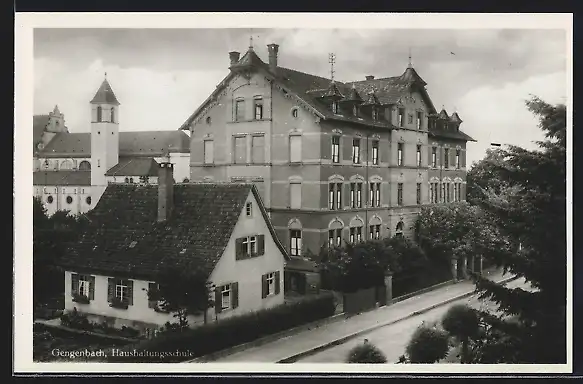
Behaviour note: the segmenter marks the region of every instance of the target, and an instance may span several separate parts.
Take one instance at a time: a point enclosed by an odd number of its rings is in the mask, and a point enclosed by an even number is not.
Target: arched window
[[[111,107],[111,112],[110,121],[113,123],[115,123],[115,107]]]
[[[71,196],[67,196],[66,199],[67,204],[71,204],[73,201],[72,197]]]
[[[381,218],[379,216],[375,215],[370,219],[369,224],[369,239],[380,239],[380,235],[382,222]]]
[[[396,231],[395,236],[397,237],[401,237],[403,236],[403,232],[404,224],[402,221],[399,221],[396,226]]]
[[[329,246],[340,246],[341,244],[342,234],[342,230],[344,226],[344,223],[343,223],[337,219],[334,219],[329,225],[329,237],[328,235],[329,243],[328,241]]]
[[[124,181],[125,183],[129,183],[129,178],[127,177],[125,177]]]
[[[99,106],[97,108],[97,122],[102,122],[102,108],[103,107]]]
[[[65,160],[61,162],[60,169],[68,170],[73,169],[73,165],[72,161],[68,160]]]
[[[356,217],[351,220],[350,224],[350,228],[349,239],[350,243],[358,243],[364,240],[363,237],[363,230],[364,224],[363,222],[360,218]]]
[[[289,230],[290,248],[290,256],[301,256],[302,252],[302,227],[301,222],[297,219],[292,219],[288,225]]]
[[[89,161],[84,160],[79,163],[79,170],[86,171],[91,170],[91,165]]]

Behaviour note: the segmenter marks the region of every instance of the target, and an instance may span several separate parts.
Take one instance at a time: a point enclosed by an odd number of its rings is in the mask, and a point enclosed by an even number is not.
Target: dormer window
[[[355,106],[353,106],[353,116],[356,116],[357,118],[358,114],[358,108],[355,104]]]
[[[338,112],[338,102],[334,101],[332,104],[332,112],[335,114],[339,113]]]
[[[377,119],[378,121],[378,111],[376,107],[373,107],[372,112],[372,119],[376,121]]]

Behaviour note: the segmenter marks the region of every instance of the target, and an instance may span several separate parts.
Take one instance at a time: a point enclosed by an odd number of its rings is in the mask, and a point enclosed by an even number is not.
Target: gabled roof
[[[200,269],[209,276],[221,258],[244,208],[249,193],[253,193],[275,242],[287,261],[289,257],[276,235],[254,185],[241,183],[187,183],[174,185],[174,212],[166,222],[157,222],[158,185],[109,184],[95,208],[87,214],[90,223],[75,243],[71,244],[59,263],[62,267],[95,273],[111,274],[135,278],[155,279],[156,272],[166,265],[175,265],[186,270]]]
[[[172,153],[190,153],[190,139],[186,133],[181,131],[129,131],[127,132],[120,132],[119,139],[119,156],[141,156],[156,157],[165,156],[168,150]],[[46,146],[42,151],[39,151],[39,156],[50,157],[89,157],[91,154],[91,135],[88,131],[83,133],[58,133]]]
[[[363,105],[380,105],[380,103],[374,92],[372,92],[368,94],[368,96],[364,102]]]
[[[104,79],[101,85],[93,98],[90,103],[93,104],[107,104],[120,105],[120,104],[115,95],[110,85],[106,79]]]
[[[346,97],[345,96],[345,101],[355,102],[357,103],[361,103],[364,101],[363,100],[355,87],[354,83],[352,86],[352,87]]]
[[[66,185],[77,186],[91,186],[91,171],[65,170],[60,171],[37,171],[33,172],[33,185],[66,186]]]
[[[458,140],[476,142],[476,140],[471,137],[463,132],[458,130],[454,131],[452,130],[434,129],[430,129],[428,133],[430,137],[442,138]]]
[[[157,176],[159,171],[159,165],[152,157],[132,157],[128,158],[120,158],[119,163],[108,170],[105,175],[108,176]]]
[[[445,109],[442,109],[439,114],[438,117],[439,119],[448,120],[449,120],[449,117]]]
[[[454,112],[450,117],[450,121],[454,122],[459,124],[463,122],[462,121],[457,112]]]

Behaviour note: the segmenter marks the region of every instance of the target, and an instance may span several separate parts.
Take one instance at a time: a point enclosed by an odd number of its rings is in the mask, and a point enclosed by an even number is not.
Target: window
[[[442,181],[441,188],[441,197],[440,201],[443,202],[445,202],[445,197],[446,193],[445,192],[446,184],[443,182]]]
[[[257,99],[254,99],[254,119],[257,120],[262,120],[263,118],[263,100],[259,98],[255,98]]]
[[[210,140],[206,140],[205,142],[204,140],[204,163],[207,164],[212,164],[214,161],[214,141]]]
[[[302,142],[302,137],[298,135],[293,135],[289,137],[290,143],[290,162],[295,163],[301,162],[301,154],[302,150],[301,146]]]
[[[280,271],[268,273],[262,276],[262,298],[264,298],[275,295],[278,295],[280,291]]]
[[[352,160],[354,164],[359,164],[360,162],[360,139],[353,139],[352,152]]]
[[[398,143],[397,158],[398,156],[397,162],[398,166],[403,166],[403,143]]]
[[[454,197],[453,195],[454,202],[460,201],[460,183],[456,182],[454,184]]]
[[[378,121],[378,111],[376,107],[373,107],[372,110],[372,119],[376,121],[377,119]]]
[[[86,203],[89,205],[91,205],[91,196],[88,196],[86,199]]]
[[[338,136],[333,136],[332,139],[332,162],[335,163],[339,163],[339,157],[340,141],[340,137]]]
[[[396,231],[395,236],[398,237],[402,237],[403,235],[403,230],[404,224],[401,220],[397,225],[396,227]]]
[[[134,178],[132,177],[130,177],[129,182],[133,184],[134,182]]]
[[[371,183],[370,184],[370,203],[371,207],[379,207],[380,205],[380,182],[373,182]]]
[[[372,164],[374,165],[378,165],[379,163],[379,142],[376,140],[372,142]]]
[[[61,163],[60,168],[61,169],[65,170],[69,170],[73,169],[73,162],[69,160],[65,160]]]
[[[337,210],[341,209],[341,201],[342,183],[331,183],[329,186],[329,209],[332,210]]]
[[[458,149],[456,150],[455,159],[455,165],[456,169],[459,169],[460,167],[460,152],[462,152]]]
[[[97,122],[102,122],[102,108],[103,107],[99,106],[97,108]]]
[[[71,204],[73,201],[72,197],[71,196],[67,196],[66,200],[67,204]]]
[[[413,124],[413,116],[414,115],[410,114],[408,116],[408,124]]]
[[[292,116],[292,117],[297,118],[298,116],[298,108],[293,108],[291,112]]]
[[[260,256],[264,254],[264,235],[255,235],[239,238],[236,241],[236,260],[241,260],[250,258]]]
[[[416,192],[416,204],[419,205],[421,204],[421,183],[417,183]]]
[[[206,122],[209,126],[211,124],[212,120],[211,116],[209,116],[206,118]]]
[[[444,167],[447,168],[449,167],[449,148],[445,148],[444,151]]]
[[[350,184],[350,207],[353,208],[362,208],[362,186],[363,184],[359,182],[354,182]]]
[[[115,282],[115,290],[114,297],[119,300],[123,303],[128,303],[129,301],[129,285],[127,280],[119,279],[118,278]]]
[[[298,182],[292,182],[290,185],[290,208],[293,209],[301,209],[302,202],[301,197],[302,199],[302,184]]]
[[[234,138],[235,154],[234,152],[235,158],[235,160],[234,158],[236,164],[242,164],[246,163],[246,151],[247,147],[246,142],[246,137],[244,136],[239,136]]]
[[[225,310],[226,309],[230,309],[231,307],[231,285],[229,284],[221,287],[221,309]]]
[[[84,160],[79,163],[79,170],[86,171],[91,169],[91,165],[88,161]]]
[[[375,225],[370,225],[370,229],[369,233],[370,239],[379,239],[380,237],[380,229],[381,225],[379,224]]]
[[[54,199],[52,195],[51,197],[50,194],[47,198],[47,203],[52,204]]]
[[[78,289],[77,293],[82,296],[84,296],[88,298],[90,297],[90,280],[89,276],[83,275],[79,275],[78,288]]]
[[[235,121],[243,121],[245,118],[245,104],[244,100],[236,100],[235,105]]]
[[[403,206],[403,183],[398,183],[397,200],[397,204],[401,206],[402,204]]]
[[[353,243],[361,242],[362,240],[362,226],[358,227],[351,227],[350,230],[350,242]]]
[[[127,177],[125,177],[124,181],[125,183],[129,183],[129,178]]]
[[[436,203],[439,201],[439,197],[438,193],[439,191],[439,187],[437,182],[434,182],[430,184],[430,202],[432,203]]]
[[[416,128],[419,129],[423,128],[422,127],[423,117],[423,113],[421,112],[417,112]]]
[[[329,245],[332,246],[340,246],[341,242],[342,229],[338,228],[340,229],[333,229],[329,230]]]
[[[338,102],[334,101],[332,104],[332,110],[334,114],[337,114],[338,112]]]
[[[418,167],[420,167],[422,166],[421,149],[421,145],[417,145],[416,162]]]
[[[100,158],[99,160],[98,158],[97,163],[98,169],[100,166]]]
[[[450,183],[448,182],[449,183],[445,183],[446,198],[446,202],[448,203],[451,202],[450,189],[451,191]]]
[[[405,110],[402,108],[400,108],[398,112],[398,125],[399,127],[403,127],[404,125],[404,120]]]
[[[356,186],[356,207],[361,208],[362,208],[362,196],[363,184],[361,183],[357,183]]]
[[[302,234],[301,230],[296,229],[292,229],[291,231],[290,229],[290,254],[293,256],[301,256],[302,242]]]
[[[246,216],[248,217],[252,217],[252,202],[247,202],[245,208],[246,212]]]
[[[353,107],[353,115],[357,117],[358,115],[358,108],[355,104]]]
[[[115,109],[116,108],[112,107],[110,113],[111,114],[110,117],[110,122],[115,123]]]
[[[432,147],[432,155],[431,166],[434,168],[438,167],[437,166],[437,149],[436,147]]]
[[[264,138],[263,135],[252,136],[251,147],[252,145],[252,163],[257,164],[261,164],[265,162]]]

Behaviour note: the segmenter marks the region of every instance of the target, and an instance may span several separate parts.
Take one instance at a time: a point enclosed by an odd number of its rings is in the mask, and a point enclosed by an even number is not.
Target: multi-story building
[[[278,66],[278,44],[269,44],[269,62],[263,62],[251,47],[241,58],[239,52],[230,52],[229,72],[203,104],[188,118],[180,129],[191,130],[191,181],[251,181],[257,185],[278,234],[293,256],[305,255],[308,250],[316,254],[323,245],[370,238],[410,234],[421,205],[430,202],[431,183],[437,176],[439,185],[457,185],[455,195],[461,200],[465,199],[464,179],[466,150],[465,143],[472,138],[459,131],[460,117],[454,113],[451,119],[443,110],[439,116],[426,90],[426,84],[410,64],[400,76],[380,78],[368,76],[363,80],[344,83]],[[432,163],[433,147],[441,157],[447,147],[452,160],[447,169],[442,168],[442,162]]]

